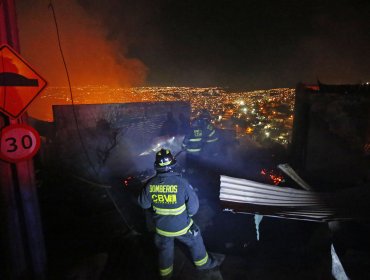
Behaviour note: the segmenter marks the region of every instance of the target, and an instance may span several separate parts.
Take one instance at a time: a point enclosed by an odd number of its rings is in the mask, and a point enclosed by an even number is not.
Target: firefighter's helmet
[[[177,163],[175,157],[172,155],[170,150],[166,149],[162,149],[156,153],[156,159],[154,165],[155,169],[160,172],[167,172],[171,170],[176,164]]]
[[[191,126],[193,128],[197,128],[202,127],[203,123],[203,120],[198,118],[197,118],[193,120],[192,119]]]
[[[212,119],[211,115],[209,111],[205,109],[202,109],[199,113],[199,115],[198,115],[200,119],[203,119],[209,121]]]

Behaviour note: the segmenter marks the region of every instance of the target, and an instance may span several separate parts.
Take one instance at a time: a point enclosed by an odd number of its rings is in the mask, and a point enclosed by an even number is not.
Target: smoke
[[[97,85],[119,86],[128,87],[142,85],[145,81],[148,69],[140,59],[128,57],[128,45],[121,40],[107,39],[107,31],[100,20],[93,17],[75,1],[67,1],[57,0],[53,2],[57,18],[62,46],[70,77],[72,86]],[[22,56],[47,80],[50,86],[67,86],[67,79],[58,45],[57,35],[52,12],[48,7],[49,1],[43,0],[26,0],[17,2],[17,11],[19,32]]]
[[[326,83],[353,83],[368,81],[370,70],[368,54],[369,28],[368,12],[370,7],[367,1],[324,1],[314,0],[294,5],[283,5],[274,1],[256,1],[252,5],[246,1],[209,1],[113,0],[109,1],[95,0],[78,0],[70,1],[54,0],[60,28],[62,43],[71,73],[73,85],[86,84],[139,85],[143,82],[153,85],[177,85],[200,86],[218,85],[251,89],[294,86],[299,82],[316,82],[317,78]],[[66,84],[64,71],[57,45],[56,34],[51,12],[47,7],[49,0],[24,0],[17,1],[22,53],[50,83]],[[150,71],[141,61],[134,58],[140,58],[150,67]]]

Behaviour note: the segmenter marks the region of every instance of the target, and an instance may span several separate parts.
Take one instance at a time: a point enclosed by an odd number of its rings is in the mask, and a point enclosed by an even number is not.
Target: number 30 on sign
[[[37,152],[40,146],[40,137],[37,131],[32,127],[25,124],[13,124],[8,126],[1,130],[0,135],[0,158],[13,163],[32,158]]]

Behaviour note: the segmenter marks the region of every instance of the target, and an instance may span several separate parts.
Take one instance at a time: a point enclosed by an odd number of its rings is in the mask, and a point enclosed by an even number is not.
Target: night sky
[[[115,60],[116,66],[124,68],[123,75],[130,76],[121,85],[200,86],[221,86],[239,89],[258,89],[282,87],[294,87],[299,82],[315,83],[318,79],[325,83],[356,83],[370,81],[370,1],[342,0],[279,1],[269,0],[186,0],[180,1],[160,0],[114,0],[108,1],[96,0],[60,1],[53,1],[60,25],[63,45],[67,52],[74,53],[68,62],[72,70],[79,59],[84,66],[91,64],[88,59],[82,63],[81,52],[96,58],[107,48],[100,44],[109,45],[109,57]],[[39,69],[51,74],[51,83],[60,84],[66,82],[55,77],[64,75],[60,62],[50,10],[47,6],[49,1],[17,0],[22,52],[34,64],[40,65]],[[45,56],[47,52],[54,53],[56,62],[51,63],[59,72],[52,75],[47,62],[40,63],[40,52]],[[83,72],[75,70],[76,83],[98,83],[96,77],[100,75],[98,70],[95,74],[86,73],[87,78],[94,76],[94,80],[76,78]],[[108,57],[101,63],[96,60],[90,69],[106,68]],[[105,43],[92,43],[94,40],[84,40],[90,36]],[[50,51],[43,51],[46,38],[51,39],[47,46]],[[112,80],[102,78],[100,82],[110,84]],[[80,27],[82,31],[78,35],[74,34]],[[101,50],[99,54],[94,53],[94,48]],[[34,28],[29,28],[31,18]],[[97,27],[95,36],[90,34]],[[117,73],[117,69],[113,69],[111,73]],[[44,43],[38,46],[35,41]]]

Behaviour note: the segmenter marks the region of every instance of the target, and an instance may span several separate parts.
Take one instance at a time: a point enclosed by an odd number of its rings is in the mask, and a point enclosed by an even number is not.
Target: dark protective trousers
[[[194,264],[197,269],[207,269],[211,267],[214,261],[209,257],[204,244],[199,228],[194,223],[193,225],[186,234],[180,236],[172,237],[168,237],[156,234],[155,239],[155,243],[159,251],[159,263],[160,275],[164,277],[172,274],[174,258],[174,240],[177,239],[188,247],[190,251]]]

